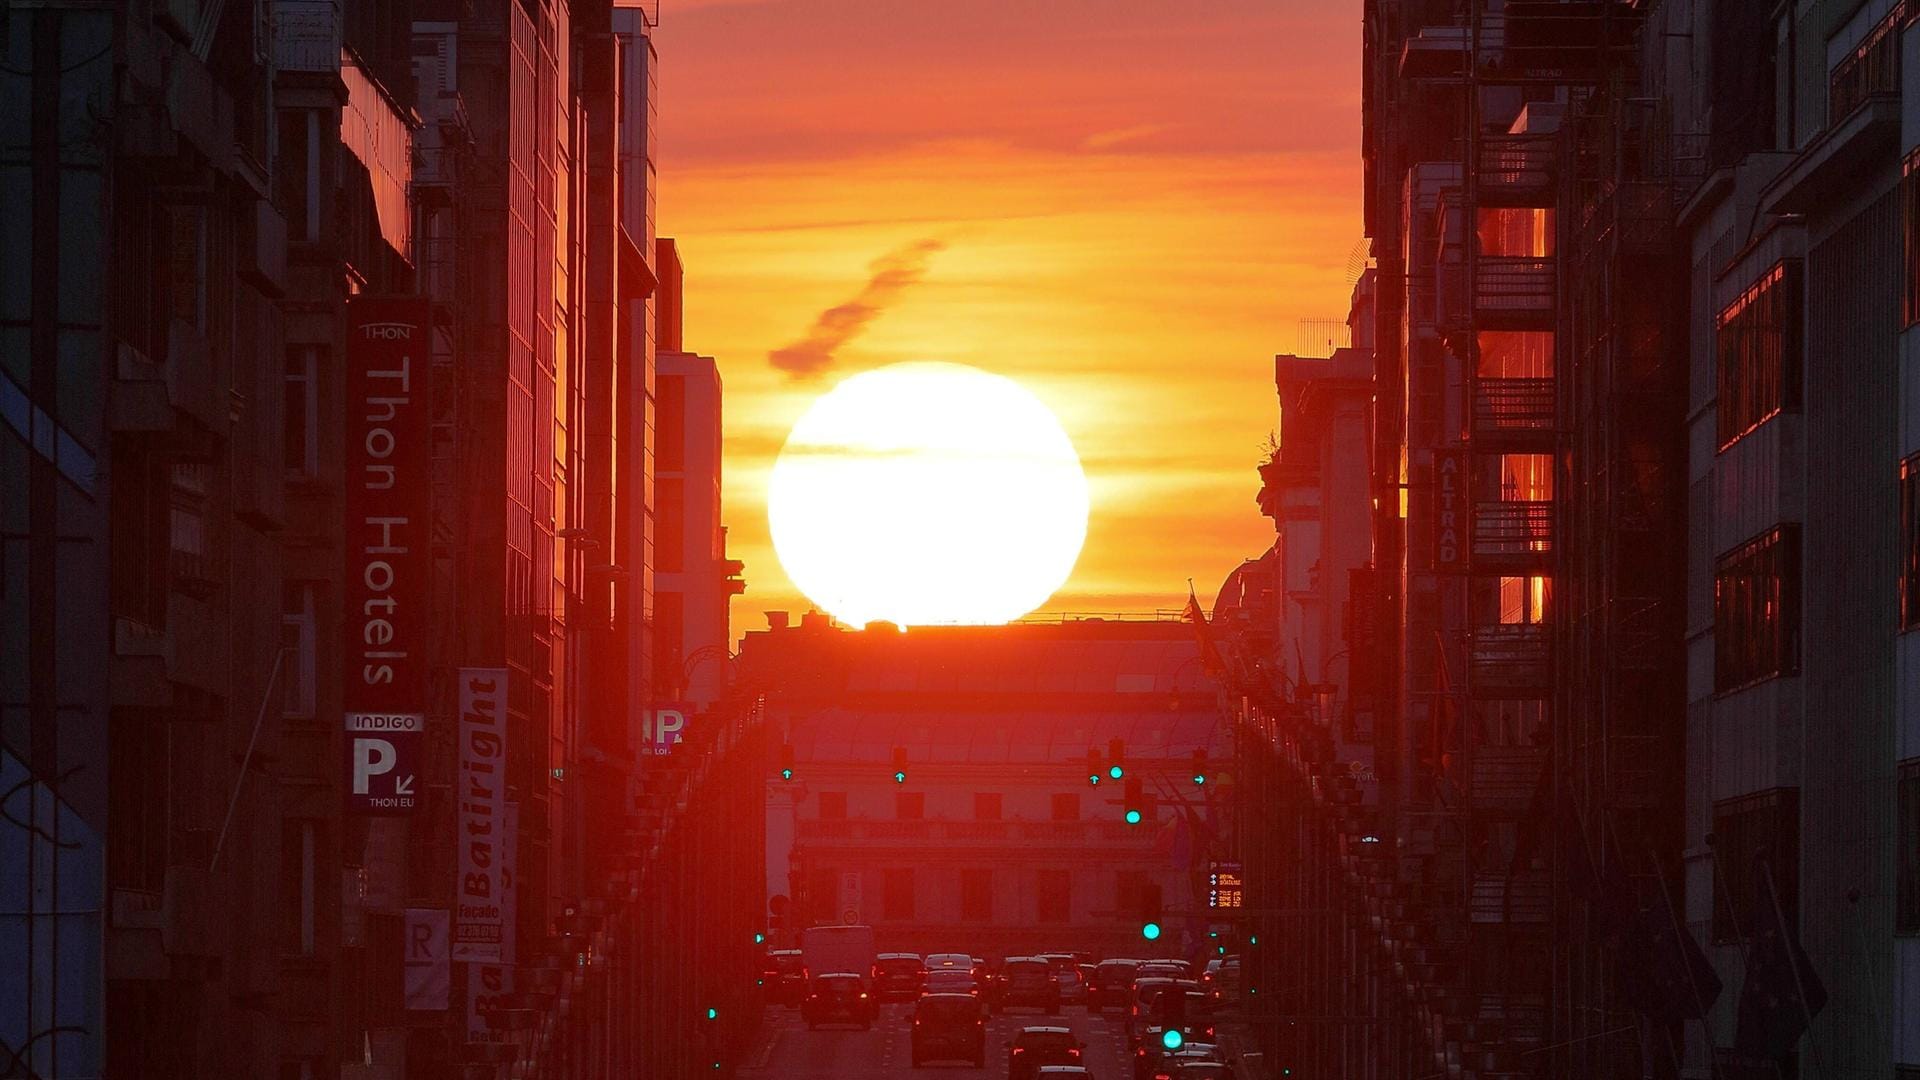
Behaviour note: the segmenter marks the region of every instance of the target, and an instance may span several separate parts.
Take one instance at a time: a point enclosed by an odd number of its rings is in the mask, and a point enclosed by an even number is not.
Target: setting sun
[[[768,502],[771,535],[782,566],[806,596],[833,616],[856,625],[880,619],[904,625],[1000,623],[1023,615],[1043,604],[1070,574],[1085,538],[1089,503],[1087,483],[1071,441],[1047,405],[1013,380],[964,365],[918,361],[891,365],[850,377],[814,402],[794,427],[773,468]]]

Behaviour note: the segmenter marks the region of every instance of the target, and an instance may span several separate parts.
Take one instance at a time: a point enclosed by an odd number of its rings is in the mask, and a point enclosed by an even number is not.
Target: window
[[[1509,625],[1522,624],[1532,625],[1543,622],[1550,593],[1550,579],[1542,576],[1500,577],[1500,623]]]
[[[1798,672],[1800,566],[1798,525],[1784,524],[1745,544],[1717,561],[1714,590],[1715,616],[1715,688],[1719,693],[1734,690],[1766,679]]]
[[[677,591],[659,591],[655,593],[652,648],[655,685],[676,696],[684,692],[684,678],[687,673],[684,654],[685,634],[684,620],[685,594]]]
[[[288,477],[305,479],[315,477],[318,471],[318,394],[317,379],[319,347],[307,345],[288,346],[285,354],[283,428],[283,462]]]
[[[961,874],[961,918],[968,921],[991,921],[993,915],[992,892],[992,871],[988,869],[962,869]]]
[[[1899,91],[1899,68],[1900,28],[1904,18],[1904,5],[1896,3],[1884,17],[1865,32],[1858,45],[1831,68],[1829,77],[1828,122],[1834,124],[1846,117],[1873,95]],[[1859,18],[1867,14],[1863,6]]]
[[[1037,921],[1044,923],[1063,923],[1071,920],[1071,872],[1064,869],[1042,869],[1037,872],[1036,892]]]
[[[656,481],[657,494],[655,570],[662,573],[681,572],[685,567],[686,542],[685,481],[677,478],[663,479]]]
[[[911,868],[903,869],[886,869],[883,874],[883,916],[890,920],[909,920],[915,917],[914,872]]]
[[[314,607],[314,587],[309,583],[287,582],[283,588],[282,663],[280,679],[283,691],[283,717],[311,720],[316,714],[316,623]]]
[[[1920,323],[1920,149],[1905,156],[1899,194],[1902,217],[1903,261],[1902,326],[1910,326]]]
[[[1477,213],[1478,244],[1481,255],[1495,257],[1545,258],[1554,255],[1555,230],[1553,209],[1548,208],[1482,208]]]
[[[318,886],[316,871],[316,822],[309,819],[287,818],[282,820],[280,834],[279,883],[280,949],[283,954],[307,956],[314,953]]]
[[[1901,461],[1899,473],[1900,555],[1899,614],[1901,629],[1910,629],[1920,623],[1920,454]]]
[[[1002,819],[1002,795],[998,793],[976,793],[974,797],[974,816],[976,820],[995,821]]]
[[[1799,809],[1797,788],[1776,788],[1714,804],[1715,901],[1712,926],[1714,943],[1724,945],[1753,937],[1758,919],[1772,915],[1760,909],[1765,894],[1759,885],[1762,866],[1770,874],[1781,909],[1790,926],[1796,922],[1799,863]]]
[[[1920,757],[1901,763],[1897,778],[1896,872],[1897,876],[1894,933],[1904,935],[1920,935]]]
[[[127,617],[155,629],[164,627],[167,604],[169,500],[166,461],[143,440],[122,434],[113,439],[111,456],[114,491],[109,510],[110,577],[109,597],[112,614]]]
[[[682,472],[686,466],[686,395],[687,377],[682,375],[659,375],[657,384],[658,388],[656,431],[656,468],[661,473]]]
[[[1157,906],[1160,898],[1160,887],[1150,879],[1148,874],[1138,871],[1121,871],[1116,875],[1115,910],[1120,918],[1130,920],[1150,906]]]
[[[924,793],[912,792],[896,793],[896,818],[900,820],[920,820],[924,818],[925,802]]]
[[[1717,424],[1719,449],[1723,450],[1773,416],[1798,406],[1801,350],[1800,319],[1801,295],[1801,264],[1797,261],[1784,261],[1777,264],[1718,316],[1716,333],[1717,381]]]
[[[212,588],[209,554],[208,525],[205,506],[210,487],[211,468],[206,462],[175,463],[172,468],[172,497],[170,521],[170,553],[173,578],[183,591],[204,593]]]
[[[1055,821],[1076,821],[1080,819],[1081,810],[1080,797],[1077,793],[1060,793],[1051,796],[1051,819]]]
[[[821,820],[844,820],[847,816],[847,792],[822,792],[819,797],[819,816]]]
[[[815,922],[838,923],[843,915],[839,908],[839,874],[835,868],[816,868],[810,871],[806,883],[807,892],[805,898],[808,911]]]

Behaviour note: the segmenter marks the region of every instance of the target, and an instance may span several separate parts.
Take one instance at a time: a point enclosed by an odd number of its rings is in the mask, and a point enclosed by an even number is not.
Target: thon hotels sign
[[[350,813],[402,816],[414,810],[419,793],[427,698],[427,627],[430,485],[430,420],[427,387],[430,306],[424,298],[359,296],[350,300],[345,380],[343,647],[343,689],[346,798]]]

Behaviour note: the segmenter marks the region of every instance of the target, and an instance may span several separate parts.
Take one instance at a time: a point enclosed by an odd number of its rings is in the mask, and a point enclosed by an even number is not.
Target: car
[[[861,976],[854,973],[831,973],[815,977],[802,1004],[802,1015],[810,1031],[824,1024],[851,1024],[870,1030],[878,1012],[878,1004],[871,997]]]
[[[1193,1060],[1173,1063],[1167,1080],[1235,1080],[1235,1074],[1231,1066],[1219,1061],[1203,1060]]]
[[[984,1067],[986,1050],[986,1022],[978,999],[964,994],[930,993],[921,997],[914,1007],[911,1024],[911,1067],[918,1068],[931,1061],[962,1060],[969,1062],[976,1068]]]
[[[806,994],[805,980],[802,971],[802,959],[800,951],[795,949],[770,950],[763,968],[762,982],[767,1001],[796,1008],[800,1005]]]
[[[873,994],[880,1001],[910,1001],[920,996],[928,975],[928,969],[918,954],[906,953],[880,953],[875,960]]]
[[[1191,980],[1179,980],[1156,976],[1146,976],[1136,979],[1134,1001],[1128,1017],[1129,1034],[1138,1038],[1141,1025],[1158,1025],[1164,1017],[1161,999],[1165,994],[1178,990],[1187,996],[1184,1003],[1187,1007],[1188,1027],[1203,1027],[1211,1034],[1211,1025],[1198,1025],[1197,1018],[1205,999],[1198,989],[1198,984]]]
[[[1191,977],[1191,966],[1184,961],[1161,958],[1146,961],[1142,966],[1140,974],[1151,974],[1184,979]]]
[[[975,959],[966,953],[947,952],[927,954],[924,961],[926,969],[930,972],[957,969],[971,971]]]
[[[1030,1026],[1022,1029],[1008,1045],[1008,1080],[1036,1080],[1039,1071],[1044,1065],[1081,1065],[1084,1046],[1071,1029],[1063,1026]]]
[[[993,1007],[998,1011],[1013,1007],[1027,1007],[1043,1009],[1048,1015],[1058,1015],[1061,1007],[1061,990],[1056,973],[1045,960],[1035,957],[1014,957],[1008,959],[1003,966],[997,991],[992,1000]]]
[[[1042,1066],[1038,1071],[1038,1080],[1091,1080],[1091,1072],[1084,1066],[1056,1066]]]
[[[923,994],[961,994],[968,995],[977,999],[980,995],[980,989],[972,974],[966,970],[935,970],[927,974],[923,989]]]
[[[1111,1008],[1126,1009],[1130,1004],[1133,981],[1140,961],[1125,959],[1109,959],[1095,965],[1087,987],[1087,1004],[1090,1010],[1098,1012]]]
[[[1158,1025],[1150,1025],[1143,1030],[1143,1038],[1134,1050],[1133,1067],[1134,1080],[1173,1080],[1173,1075],[1180,1064],[1192,1062],[1218,1062],[1220,1057],[1217,1045],[1205,1042],[1184,1042],[1176,1048],[1167,1048],[1161,1037],[1164,1029]]]
[[[1087,999],[1087,991],[1083,975],[1077,965],[1065,965],[1055,969],[1056,980],[1059,986],[1062,1004],[1084,1004]]]

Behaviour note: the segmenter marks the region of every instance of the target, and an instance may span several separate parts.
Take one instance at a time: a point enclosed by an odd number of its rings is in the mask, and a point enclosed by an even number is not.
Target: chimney
[[[789,614],[784,611],[769,611],[765,613],[770,630],[786,630],[789,625]]]

